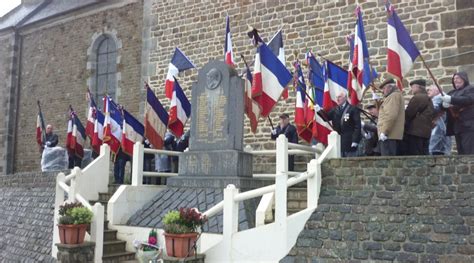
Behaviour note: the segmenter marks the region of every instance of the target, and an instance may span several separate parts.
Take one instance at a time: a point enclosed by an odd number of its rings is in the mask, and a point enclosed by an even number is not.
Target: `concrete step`
[[[107,229],[108,230],[104,230],[104,241],[112,241],[117,240],[116,236],[117,234],[117,230],[113,230]]]
[[[115,240],[111,241],[104,241],[103,250],[104,255],[107,255],[116,253],[125,252],[126,243],[127,242],[118,240]]]
[[[119,252],[117,253],[113,253],[105,255],[102,257],[103,263],[108,263],[127,262],[139,262],[135,260],[135,253],[133,252]]]

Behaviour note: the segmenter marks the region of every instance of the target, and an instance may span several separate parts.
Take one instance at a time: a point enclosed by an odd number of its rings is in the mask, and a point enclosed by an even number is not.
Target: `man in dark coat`
[[[366,108],[369,113],[372,117],[370,121],[363,123],[362,128],[363,133],[365,140],[364,155],[369,156],[380,156],[380,150],[378,145],[379,137],[378,139],[377,127],[378,109],[374,102],[374,104],[369,104]]]
[[[272,130],[271,135],[271,139],[274,140],[281,134],[284,134],[287,138],[289,143],[298,143],[298,137],[296,127],[289,123],[289,115],[285,113],[285,114],[280,115],[280,119],[279,126]],[[294,155],[289,155],[288,162],[288,170],[290,171],[294,171]]]
[[[434,108],[431,100],[426,91],[426,81],[422,79],[411,81],[410,86],[413,96],[410,100],[405,111],[405,128],[402,153],[404,155],[429,155],[429,140],[431,135],[432,123],[434,115]]]
[[[50,124],[49,123],[46,127],[45,135],[45,139],[43,143],[43,150],[45,146],[46,147],[52,147],[50,148],[57,146],[58,142],[58,137],[57,135],[53,133],[53,126]]]
[[[327,117],[331,120],[335,131],[339,133],[341,137],[341,152],[343,157],[352,157],[356,156],[357,147],[361,139],[361,126],[360,111],[356,108],[347,102],[347,95],[345,92],[341,92],[337,97],[337,101],[338,106],[330,110]]]
[[[450,91],[447,95],[442,96],[443,107],[448,109],[447,122],[447,136],[454,135],[456,140],[457,148],[459,154],[474,154],[474,87],[469,84],[469,80],[466,72],[459,72],[454,74],[452,81],[454,89]]]

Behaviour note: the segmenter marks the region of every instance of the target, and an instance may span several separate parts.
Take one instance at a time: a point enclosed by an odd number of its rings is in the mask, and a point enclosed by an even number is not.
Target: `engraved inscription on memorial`
[[[223,142],[226,140],[224,132],[224,128],[226,124],[227,115],[226,110],[227,98],[222,94],[222,90],[219,90],[220,95],[213,96],[209,99],[206,93],[199,95],[197,99],[197,114],[196,118],[197,130],[197,141],[207,143],[216,143]]]

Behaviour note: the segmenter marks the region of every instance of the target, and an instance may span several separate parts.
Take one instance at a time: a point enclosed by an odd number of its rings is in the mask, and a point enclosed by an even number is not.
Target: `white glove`
[[[315,112],[319,112],[321,109],[319,105],[317,104],[313,106],[315,107],[314,108]]]
[[[365,122],[363,121],[361,121],[361,129],[363,129],[365,125]]]
[[[367,140],[371,139],[372,137],[371,133],[365,133],[364,136]]]
[[[374,92],[372,94],[372,99],[375,100],[379,100],[381,97]]]
[[[354,142],[352,142],[351,147],[352,148],[356,148],[358,145],[358,143]]]
[[[50,140],[49,142],[48,140],[46,143],[46,147],[47,145],[49,147],[51,144]]]
[[[451,96],[449,95],[443,95],[445,96],[441,96],[441,98],[443,102],[443,103],[447,103],[450,104],[451,102]]]
[[[379,137],[379,140],[384,141],[388,139],[388,137],[383,133],[381,133]]]
[[[276,135],[277,132],[276,129],[274,129],[271,131],[272,135]]]
[[[442,104],[443,108],[450,108],[452,105],[449,103],[443,102]]]

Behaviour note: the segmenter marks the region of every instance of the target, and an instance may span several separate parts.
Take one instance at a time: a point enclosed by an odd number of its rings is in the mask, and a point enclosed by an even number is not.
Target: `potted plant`
[[[135,240],[133,243],[137,251],[136,256],[140,263],[147,263],[153,260],[158,258],[160,254],[160,248],[158,245],[158,240],[157,233],[155,229],[153,229],[149,232],[148,239],[146,242],[138,241],[140,240]]]
[[[85,207],[80,203],[75,202],[73,203],[66,203],[60,206],[59,211],[60,216],[58,225],[60,240],[61,244],[79,244],[83,243],[87,227],[88,227],[92,220],[93,214],[89,209]]]
[[[207,218],[200,213],[196,208],[180,208],[179,211],[175,210],[170,211],[164,216],[163,221],[166,249],[168,256],[181,258],[193,256],[195,251],[194,250],[198,236],[197,229],[207,221]]]

